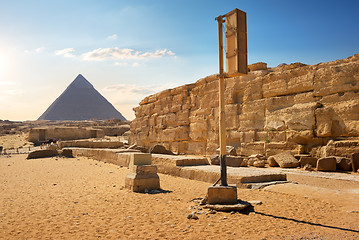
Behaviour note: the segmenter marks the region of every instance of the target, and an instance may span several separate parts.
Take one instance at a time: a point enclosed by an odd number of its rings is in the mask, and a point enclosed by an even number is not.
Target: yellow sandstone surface
[[[359,53],[346,59],[312,65],[296,63],[269,69],[257,68],[255,65],[248,75],[226,79],[225,100],[226,104],[225,108],[228,145],[236,147],[238,154],[247,155],[260,153],[269,156],[288,149],[294,153],[310,153],[315,156],[325,156],[335,152],[348,157],[352,152],[359,151]],[[131,124],[130,142],[149,147],[157,143],[161,144],[175,153],[198,154],[213,154],[218,147],[218,80],[215,74],[199,80],[195,83],[181,86],[173,89],[169,89],[144,98],[134,110],[136,117]],[[330,140],[339,138],[350,142],[350,151],[342,151],[338,148],[333,150],[333,145],[326,147]]]

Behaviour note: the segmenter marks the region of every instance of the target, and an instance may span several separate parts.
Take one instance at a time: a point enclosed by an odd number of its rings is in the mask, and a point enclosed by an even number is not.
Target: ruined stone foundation
[[[351,153],[359,150],[359,53],[346,59],[308,66],[300,63],[291,64],[270,69],[256,68],[244,76],[226,79],[225,108],[228,145],[235,146],[239,155],[262,154],[269,156],[284,150],[289,150],[295,153],[310,153],[314,156],[342,155],[348,157]],[[131,124],[130,142],[147,147],[160,143],[175,153],[213,155],[218,147],[218,80],[215,74],[199,80],[195,84],[184,85],[173,89],[169,89],[147,97],[140,102],[138,107],[134,108],[136,117]]]

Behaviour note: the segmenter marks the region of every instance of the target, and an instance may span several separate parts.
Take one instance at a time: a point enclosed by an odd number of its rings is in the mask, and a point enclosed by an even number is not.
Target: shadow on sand
[[[306,224],[314,226],[322,227],[332,229],[338,230],[355,233],[359,233],[359,231],[347,228],[343,228],[339,227],[326,225],[318,223],[314,223],[306,221],[300,220],[295,219],[286,217],[277,216],[270,214],[260,212],[256,212],[252,206],[251,210],[250,208],[246,209],[246,212],[242,212],[240,213],[248,214],[251,212],[253,212],[260,215],[277,219],[280,219],[294,222],[299,223]]]

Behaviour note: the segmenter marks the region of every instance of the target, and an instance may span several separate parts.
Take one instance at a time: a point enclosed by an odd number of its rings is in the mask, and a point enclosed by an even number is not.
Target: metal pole
[[[224,78],[223,55],[223,16],[219,16],[217,19],[218,23],[219,45],[219,130],[220,152],[220,156],[221,178],[221,186],[228,186],[227,182],[227,178],[226,155],[226,135],[225,116],[225,112],[224,91],[225,87]]]

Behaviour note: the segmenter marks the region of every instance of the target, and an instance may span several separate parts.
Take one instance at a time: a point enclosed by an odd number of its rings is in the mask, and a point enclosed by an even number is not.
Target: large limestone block
[[[267,131],[265,139],[265,141],[270,142],[285,142],[286,140],[286,131]]]
[[[264,155],[265,153],[265,143],[263,142],[253,142],[251,143],[241,143],[241,145],[239,151],[239,155],[250,156],[248,155],[256,154],[260,154]],[[237,153],[238,155],[238,151],[237,149]]]
[[[175,139],[173,140],[178,141],[184,141],[189,140],[189,135],[190,131],[189,130],[189,126],[180,126],[178,127],[175,128],[176,135],[175,133]]]
[[[170,113],[166,115],[165,122],[166,126],[176,127],[177,126],[177,122],[176,115],[175,113]]]
[[[197,121],[190,124],[190,130],[191,132],[206,131],[208,130],[208,126],[206,121]]]
[[[313,92],[305,92],[303,93],[299,93],[293,96],[295,105],[296,104],[303,103],[316,102],[320,100],[320,97],[315,97]]]
[[[309,165],[311,165],[312,168],[314,168],[318,165],[317,164],[318,159],[314,157],[306,157],[302,156],[301,158],[300,156],[300,164],[301,168],[304,168],[304,166]]]
[[[189,136],[191,140],[196,141],[206,141],[207,139],[207,132],[203,131],[190,131]]]
[[[57,150],[36,150],[31,152],[30,152],[27,157],[27,159],[29,159],[44,158],[57,156],[59,155]]]
[[[207,93],[202,95],[201,98],[198,99],[198,107],[203,109],[204,108],[210,108],[218,106],[218,92],[214,92],[212,93]]]
[[[314,74],[312,71],[313,67],[309,66],[298,65],[298,67],[287,70],[277,71],[270,73],[263,77],[263,96],[268,97],[293,94],[297,93],[306,92],[313,90],[314,86],[313,85],[313,80]]]
[[[333,123],[334,118],[336,114],[332,108],[326,108],[322,107],[324,108],[318,108],[315,110],[316,122],[316,135],[319,137],[331,137],[335,131]]]
[[[210,186],[208,189],[207,198],[208,196],[207,202],[210,204],[236,204],[237,202],[237,188],[234,186]]]
[[[129,168],[132,169],[134,165],[151,165],[151,154],[149,153],[131,153],[130,157]]]
[[[188,153],[201,155],[206,154],[206,148],[207,142],[196,142],[190,141],[192,142],[188,142]]]
[[[288,108],[293,106],[294,104],[295,106],[294,96],[292,95],[288,96],[281,96],[265,98],[266,102],[266,110],[271,112],[282,109]]]
[[[298,147],[301,146],[293,142],[268,142],[270,143],[265,143],[265,154],[263,155],[270,156],[282,153],[286,151],[289,151],[293,153],[298,153]]]
[[[267,63],[262,62],[258,62],[253,64],[248,65],[248,68],[250,72],[260,70],[266,70],[267,68]]]
[[[299,144],[306,144],[311,143],[315,140],[312,139],[314,138],[313,131],[311,130],[298,131],[292,130],[288,130],[284,133],[286,133],[286,141],[291,142],[293,142]]]
[[[355,152],[357,153],[353,153],[351,156],[352,164],[352,169],[355,173],[359,168],[359,152]]]
[[[160,189],[160,182],[159,178],[157,174],[138,174],[130,172],[126,175],[125,182],[125,187],[135,192],[144,192],[153,190]]]
[[[337,167],[338,170],[346,171],[350,171],[352,168],[352,163],[351,159],[343,157],[336,157]]]
[[[162,131],[161,139],[159,139],[163,142],[171,142],[175,140],[176,134],[176,130],[173,128],[167,128]]]
[[[171,151],[167,150],[165,146],[159,144],[155,144],[157,145],[152,146],[149,151],[150,153],[157,154],[166,154],[173,155],[173,153]],[[149,164],[151,164],[150,162]],[[143,163],[142,165],[144,165]]]
[[[354,153],[359,152],[359,140],[350,140],[334,141],[332,140],[327,143],[327,145],[321,148],[321,155],[322,157],[333,156],[338,156],[350,158],[352,153]]]
[[[239,167],[241,166],[243,161],[243,157],[237,156],[226,156],[226,165],[232,167]]]
[[[140,174],[144,175],[142,174],[157,174],[157,166],[155,165],[133,165],[132,169],[131,170],[132,173]]]
[[[318,171],[336,171],[336,158],[334,157],[326,157],[318,159],[317,163],[317,167],[316,167]]]
[[[175,141],[177,142],[173,142],[172,141],[171,146],[170,150],[174,153],[179,154],[187,153],[188,145],[188,141]]]
[[[239,167],[241,166],[243,161],[243,157],[237,156],[226,156],[226,166],[233,167]],[[219,155],[215,155],[210,158],[211,165],[220,165],[220,157]]]
[[[176,113],[177,123],[179,125],[188,125],[189,123],[189,111],[188,109],[184,109],[184,110],[179,111]]]
[[[247,102],[257,100],[259,100],[263,98],[262,82],[263,82],[261,75],[260,73],[259,75],[254,78],[254,79],[250,81],[245,84],[244,88],[238,88],[240,89],[244,89],[243,93],[243,99],[242,101]],[[261,71],[261,73],[267,72],[265,71]],[[237,94],[240,96],[242,95],[242,94]]]
[[[268,158],[268,163],[269,161],[270,166],[274,165],[274,161],[275,162],[282,168],[294,168],[299,166],[299,161],[288,151],[287,151],[275,155]]]
[[[271,111],[267,109],[266,112],[266,117],[265,122],[266,120],[266,126],[272,126],[277,123],[284,122],[284,126],[288,129],[300,131],[311,129],[315,126],[315,120],[314,111],[316,103],[304,103],[300,104],[295,104],[292,106],[279,109]]]
[[[354,61],[356,62],[351,62],[339,64],[332,66],[325,66],[321,67],[315,72],[314,85],[314,92],[316,96],[322,96],[329,95],[334,93],[350,91],[355,91],[359,90],[359,79],[358,75],[359,69],[359,61]]]

